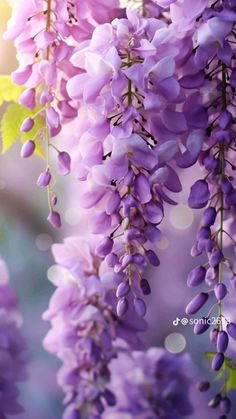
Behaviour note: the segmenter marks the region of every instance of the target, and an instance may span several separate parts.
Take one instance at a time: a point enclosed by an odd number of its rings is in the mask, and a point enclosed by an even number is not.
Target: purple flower
[[[207,182],[204,180],[199,180],[195,182],[195,183],[191,188],[190,195],[188,201],[189,206],[192,208],[201,208],[205,207],[209,199],[210,195],[210,194]]]
[[[8,417],[8,415],[22,414],[23,410],[17,399],[19,394],[17,387],[17,382],[25,381],[27,377],[26,372],[26,343],[20,331],[20,326],[22,322],[22,319],[18,311],[18,301],[8,282],[8,274],[6,266],[3,260],[0,260],[1,279],[0,288],[0,305],[1,309],[0,314],[0,334],[1,338],[0,347],[1,356],[0,361],[0,415],[4,418]]]
[[[191,363],[188,355],[175,356],[162,349],[153,347],[143,352],[124,353],[119,356],[117,360],[112,361],[111,368],[112,373],[111,378],[111,388],[117,395],[116,413],[118,418],[123,416],[149,418],[154,417],[162,417],[180,419],[192,413],[192,408],[188,398],[188,391],[191,380],[190,375],[185,372],[189,370]],[[110,409],[104,414],[104,418],[112,417],[112,412]]]

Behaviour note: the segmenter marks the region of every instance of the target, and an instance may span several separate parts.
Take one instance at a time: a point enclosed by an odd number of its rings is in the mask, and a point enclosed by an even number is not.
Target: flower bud
[[[222,353],[216,353],[212,360],[212,364],[211,365],[213,370],[218,371],[220,370],[224,362],[224,354]]]
[[[34,153],[35,149],[35,145],[34,141],[30,140],[26,141],[22,146],[21,151],[21,157],[23,158],[27,158],[29,157]]]
[[[146,312],[146,305],[144,301],[140,298],[136,297],[133,302],[135,311],[138,315],[138,316],[143,317],[145,316]]]
[[[210,256],[209,260],[209,264],[213,267],[215,267],[219,265],[223,259],[224,257],[222,251],[220,249],[216,249],[215,252],[214,250]]]
[[[159,259],[155,253],[151,250],[147,250],[145,253],[145,255],[148,260],[152,265],[157,267],[158,265],[159,267],[160,263]]]
[[[128,310],[129,305],[128,301],[125,297],[121,299],[120,299],[117,304],[117,313],[118,317],[121,317],[125,315]]]
[[[195,296],[190,302],[187,306],[185,311],[187,315],[188,314],[191,315],[196,313],[201,309],[208,299],[209,295],[207,293],[201,292],[201,293]]]
[[[54,228],[60,228],[61,226],[61,221],[60,214],[58,213],[59,212],[54,211],[50,212],[47,218],[47,219],[51,224]]]
[[[34,108],[36,104],[35,97],[35,89],[33,88],[29,88],[25,90],[24,90],[20,96],[19,98],[19,102],[20,104],[25,106],[30,109],[32,109]]]
[[[118,262],[118,258],[116,254],[112,253],[111,253],[107,255],[105,259],[105,261],[108,267],[114,267]]]
[[[66,175],[70,173],[71,167],[71,160],[70,156],[67,152],[63,151],[58,153],[58,160],[59,170],[61,174],[65,176]]]
[[[236,340],[236,324],[232,322],[230,323],[226,326],[226,328],[228,333],[232,338]]]
[[[140,282],[140,287],[144,295],[148,295],[151,294],[151,290],[150,286],[148,282],[145,278],[142,278]]]
[[[118,285],[116,293],[116,297],[120,299],[121,298],[125,297],[130,291],[130,286],[128,282],[126,281],[127,282],[122,282]]]
[[[33,128],[34,124],[34,120],[31,118],[26,118],[22,123],[20,129],[21,132],[27,132],[31,130]]]
[[[227,293],[227,286],[226,288],[225,284],[221,283],[220,284],[216,284],[214,288],[215,295],[218,300],[223,300]]]
[[[113,392],[112,393],[109,389],[105,389],[104,393],[103,394],[104,397],[108,405],[108,406],[112,407],[116,405],[116,398]]]
[[[199,335],[204,333],[205,331],[209,329],[210,325],[209,321],[208,323],[209,318],[207,317],[202,317],[204,318],[199,319],[198,324],[197,322],[194,326],[194,334],[195,334]]]
[[[220,410],[223,412],[221,413],[228,414],[230,412],[231,408],[231,402],[229,398],[227,397],[225,397],[221,399],[220,404]]]
[[[208,404],[209,407],[214,408],[218,407],[220,403],[222,396],[221,398],[221,394],[217,394]]]
[[[45,187],[48,186],[51,180],[51,174],[48,168],[46,171],[42,172],[39,176],[37,181],[37,185],[41,187]]]
[[[195,287],[199,285],[204,281],[206,273],[206,269],[202,266],[201,266],[194,268],[189,274],[187,278],[187,284],[189,288]]]
[[[104,237],[98,244],[95,249],[95,254],[102,258],[109,254],[111,252],[113,245],[113,240],[109,237]]]
[[[214,207],[208,207],[204,212],[202,218],[202,226],[204,227],[208,227],[214,224],[216,219],[216,215],[217,215],[216,211]]]
[[[210,193],[207,182],[204,180],[199,180],[194,183],[194,184],[191,188],[191,189],[188,201],[190,208],[195,208],[197,209],[205,207],[210,197]]]
[[[225,331],[219,331],[218,335],[217,336],[217,351],[223,353],[227,350],[229,340],[228,335]]]
[[[50,106],[46,111],[46,118],[47,122],[50,127],[51,128],[55,128],[55,129],[59,127],[60,123],[60,118],[58,113],[54,108]]]
[[[202,380],[204,381],[200,381],[197,385],[197,389],[201,392],[204,392],[208,390],[210,388],[210,384],[209,381],[205,380]]]

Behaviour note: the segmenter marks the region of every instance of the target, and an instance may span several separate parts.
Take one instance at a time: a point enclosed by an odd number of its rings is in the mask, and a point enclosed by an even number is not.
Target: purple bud
[[[216,284],[214,288],[215,295],[218,300],[223,300],[227,293],[227,286],[226,288],[225,284],[221,283],[220,284]]]
[[[223,353],[227,350],[229,340],[228,335],[225,331],[219,331],[218,335],[217,336],[217,351]]]
[[[227,331],[228,333],[232,338],[236,340],[236,324],[232,322],[228,324],[226,328],[227,328]]]
[[[140,287],[144,295],[148,295],[151,294],[151,290],[150,286],[148,282],[145,278],[142,278],[140,282]]]
[[[204,392],[208,390],[210,387],[210,385],[209,381],[205,380],[203,380],[197,383],[197,388],[200,392]]]
[[[145,255],[149,262],[154,266],[159,266],[160,264],[159,258],[157,256],[152,250],[147,250],[145,253]]]
[[[185,311],[187,315],[188,314],[191,315],[196,313],[201,309],[208,299],[209,295],[207,293],[201,292],[201,293],[195,296],[190,302],[187,306]]]
[[[57,205],[58,199],[56,195],[53,195],[52,198],[52,203],[55,207],[56,203]]]
[[[202,227],[198,230],[197,235],[197,239],[209,239],[211,236],[211,231],[209,227]]]
[[[187,284],[189,288],[195,287],[199,285],[204,281],[206,273],[206,269],[202,266],[201,266],[194,268],[189,274],[187,278]]]
[[[27,132],[31,130],[33,128],[34,124],[34,120],[31,118],[26,118],[23,122],[20,128],[21,132]]]
[[[117,313],[118,317],[121,317],[125,315],[128,310],[129,305],[128,300],[124,297],[118,301],[117,306]]]
[[[134,190],[135,194],[138,198],[140,202],[144,204],[150,201],[152,197],[150,187],[150,185],[147,178],[144,174],[140,174],[136,176],[134,183]]]
[[[140,298],[136,297],[133,302],[134,306],[134,308],[139,317],[144,317],[146,313],[146,305],[144,301]]]
[[[111,252],[113,245],[113,240],[109,237],[104,237],[98,244],[95,249],[95,254],[102,258],[109,254]]]
[[[210,265],[215,268],[216,267],[220,264],[224,257],[222,252],[221,249],[215,249],[217,250],[213,251],[211,255],[210,254],[209,263]]]
[[[222,398],[221,395],[222,394],[217,394],[208,404],[209,407],[214,408],[218,407]]]
[[[233,187],[230,181],[226,178],[224,178],[223,180],[222,178],[221,185],[221,189],[224,194],[228,194],[232,189]]]
[[[58,213],[59,212],[54,211],[50,212],[47,218],[47,219],[51,224],[54,228],[60,228],[61,226],[61,221],[60,214]]]
[[[104,398],[105,398],[108,405],[108,406],[112,407],[116,405],[116,398],[113,392],[112,393],[109,389],[105,389],[104,393],[103,394]]]
[[[48,103],[52,102],[53,101],[53,97],[52,94],[47,91],[43,91],[40,97],[40,101],[39,99],[41,105],[44,106]]]
[[[210,333],[210,341],[215,344],[216,344],[217,340],[217,338],[219,331],[219,330],[215,328],[211,330]]]
[[[71,160],[70,156],[67,152],[63,151],[58,153],[58,162],[60,173],[65,176],[66,175],[70,173],[71,167]]]
[[[212,360],[212,364],[211,365],[213,370],[218,371],[220,370],[224,362],[224,354],[222,353],[216,353]]]
[[[34,108],[36,104],[35,97],[35,89],[33,88],[29,88],[25,90],[24,90],[20,96],[19,98],[19,102],[20,104],[25,106],[29,108],[29,109],[33,109]]]
[[[204,317],[200,319],[199,318],[198,324],[197,322],[194,326],[194,334],[200,335],[201,334],[202,334],[209,329],[210,325],[209,319],[208,317]]]
[[[118,258],[116,254],[112,253],[110,253],[110,254],[106,256],[105,261],[108,267],[112,267],[113,268],[117,263],[118,265]]]
[[[216,158],[211,155],[208,156],[207,156],[203,159],[203,163],[205,167],[208,171],[212,171],[216,170],[219,164],[219,162]]]
[[[52,128],[58,128],[60,124],[60,118],[58,113],[54,108],[50,106],[46,111],[46,116],[47,122],[51,129]]]
[[[156,227],[152,225],[148,225],[145,231],[145,235],[150,242],[154,244],[158,243],[161,239],[161,231]]]
[[[216,215],[217,215],[216,211],[214,207],[208,207],[204,212],[202,218],[202,224],[204,227],[208,227],[214,224],[216,219]]]
[[[205,207],[210,197],[210,193],[207,182],[204,180],[197,180],[191,188],[190,194],[189,196],[188,203],[191,208],[195,208],[197,209]]]
[[[232,123],[232,115],[229,111],[225,110],[225,111],[221,113],[219,120],[219,124],[221,129],[224,130],[229,128]]]
[[[222,413],[227,414],[230,412],[231,408],[231,402],[229,398],[228,397],[224,397],[220,402],[220,411],[221,409]]]
[[[27,140],[23,145],[21,149],[21,157],[23,158],[27,158],[31,156],[34,152],[35,148],[35,144],[34,141],[30,140]]]
[[[120,299],[121,298],[125,297],[130,291],[130,286],[128,282],[122,282],[118,285],[116,293],[116,297]]]
[[[145,265],[146,261],[145,263],[145,259],[143,255],[139,253],[137,253],[133,255],[133,262],[134,264],[142,266]]]
[[[37,185],[41,187],[45,187],[48,186],[51,180],[51,174],[48,168],[46,171],[42,172],[39,176],[37,181]]]
[[[127,242],[129,242],[133,240],[138,239],[141,237],[141,232],[139,230],[135,229],[127,229],[124,233],[124,240]]]

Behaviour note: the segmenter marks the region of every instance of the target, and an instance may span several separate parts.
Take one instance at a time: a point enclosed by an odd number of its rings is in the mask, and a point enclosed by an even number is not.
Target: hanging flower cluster
[[[223,417],[230,412],[230,401],[227,395],[227,384],[229,377],[228,363],[229,359],[225,357],[230,337],[235,339],[236,325],[225,318],[223,309],[225,303],[232,293],[226,284],[225,278],[234,279],[234,270],[233,261],[227,257],[228,240],[235,244],[234,233],[230,226],[230,220],[233,221],[235,210],[235,198],[234,160],[235,146],[234,129],[235,107],[234,99],[235,89],[234,75],[235,53],[235,42],[234,23],[236,14],[234,1],[201,2],[200,10],[194,11],[192,25],[194,47],[192,55],[184,70],[185,74],[179,83],[190,91],[187,101],[194,97],[198,99],[191,102],[191,112],[195,119],[199,123],[204,125],[207,115],[207,125],[204,135],[200,139],[196,137],[192,144],[186,144],[186,150],[179,159],[180,167],[186,167],[193,163],[191,156],[192,149],[197,150],[198,155],[194,155],[194,162],[198,160],[203,169],[203,178],[197,180],[191,188],[188,202],[190,207],[196,209],[206,208],[203,213],[200,227],[197,234],[197,239],[192,249],[192,256],[196,257],[205,253],[208,261],[203,265],[198,266],[191,271],[187,279],[188,286],[192,288],[205,285],[203,290],[192,299],[186,308],[186,314],[195,315],[208,301],[212,304],[205,315],[194,328],[194,333],[201,334],[210,328],[210,317],[217,312],[217,326],[211,331],[210,338],[216,349],[212,356],[212,367],[216,372],[224,368],[223,378],[224,384],[214,400],[208,404],[215,409],[219,404]],[[200,99],[205,109],[197,107]]]
[[[50,159],[52,149],[56,152],[58,161],[58,170],[60,174],[67,175],[70,171],[71,158],[67,151],[58,149],[53,143],[52,138],[60,133],[62,124],[66,124],[77,116],[77,111],[66,91],[66,83],[75,73],[75,69],[70,62],[70,58],[77,44],[91,36],[91,32],[98,22],[108,21],[110,11],[118,6],[118,2],[114,0],[107,7],[102,0],[97,5],[92,0],[81,5],[79,1],[70,1],[58,2],[54,0],[49,0],[45,2],[41,1],[31,2],[20,1],[14,9],[12,17],[9,22],[8,28],[4,38],[14,40],[17,51],[17,58],[19,62],[19,68],[11,74],[13,82],[26,87],[20,96],[19,103],[34,112],[22,122],[21,133],[33,132],[32,137],[22,145],[21,155],[24,159],[32,156],[38,143],[44,143],[46,162],[45,170],[38,176],[37,185],[47,189],[49,212],[48,220],[55,227],[61,227],[60,214],[53,208],[57,203],[57,198],[53,190],[53,179]]]
[[[24,411],[17,399],[19,395],[19,391],[16,384],[19,382],[25,381],[27,377],[26,372],[26,343],[20,331],[22,319],[18,310],[18,301],[9,283],[8,272],[4,261],[0,259],[0,335],[0,414],[1,418],[6,419],[10,415],[15,415]]]
[[[65,394],[65,419],[97,419],[109,414],[109,408],[116,405],[117,414],[176,419],[190,415],[191,409],[187,395],[189,379],[182,370],[189,365],[186,357],[175,357],[155,348],[143,353],[132,352],[140,344],[137,333],[145,328],[146,304],[143,297],[152,292],[144,269],[150,265],[157,267],[160,262],[155,248],[161,237],[159,226],[163,220],[166,204],[176,205],[173,195],[181,191],[180,169],[185,177],[188,167],[199,164],[204,174],[192,185],[188,202],[191,208],[204,210],[196,241],[192,249],[192,256],[206,255],[207,261],[190,272],[187,281],[189,288],[205,285],[186,307],[186,314],[194,315],[211,300],[211,306],[193,330],[200,335],[210,328],[209,318],[217,311],[218,325],[211,331],[210,338],[217,350],[209,355],[213,368],[225,382],[209,405],[214,408],[220,406],[221,419],[225,419],[231,408],[228,387],[233,360],[225,354],[228,348],[229,336],[236,340],[236,325],[224,318],[224,303],[230,294],[224,277],[229,276],[235,288],[233,261],[226,256],[229,238],[235,244],[233,223],[236,201],[234,154],[236,150],[234,134],[236,73],[235,68],[235,40],[236,2],[232,0],[157,0],[140,2],[136,11],[119,8],[118,1],[64,1],[48,0],[20,3],[13,14],[6,37],[15,40],[20,68],[13,73],[13,82],[26,87],[18,101],[35,112],[22,122],[21,132],[33,132],[39,117],[44,123],[22,147],[21,155],[28,158],[34,153],[38,139],[46,141],[46,168],[40,175],[37,183],[48,190],[49,220],[55,228],[61,225],[60,214],[54,209],[58,198],[54,195],[49,151],[53,148],[57,153],[60,172],[65,175],[72,170],[82,191],[79,204],[87,211],[89,234],[85,237],[67,238],[63,245],[54,245],[53,252],[60,269],[56,281],[57,288],[44,317],[53,326],[45,340],[45,348],[59,357],[63,364],[57,379]],[[51,140],[62,131],[69,143],[61,152]],[[126,363],[127,376],[120,378],[116,373]],[[204,381],[199,384],[200,391],[209,389],[209,382]]]
[[[192,407],[188,399],[189,386],[191,382],[191,377],[189,373],[189,369],[192,365],[188,355],[184,355],[176,356],[158,348],[150,348],[146,351],[142,352],[135,351],[131,353],[124,353],[120,355],[118,359],[113,361],[111,365],[112,376],[111,387],[117,393],[116,419],[124,417],[128,419],[135,417],[139,419],[149,418],[172,419],[181,419],[192,414]],[[108,410],[104,417],[108,419],[112,417],[112,412]],[[120,374],[121,370],[125,371],[125,374]]]
[[[128,310],[131,299],[138,315],[142,317],[146,312],[146,305],[141,295],[150,294],[150,287],[143,275],[143,269],[149,263],[155,266],[159,266],[159,260],[152,248],[160,239],[160,232],[157,227],[163,219],[165,202],[175,203],[168,195],[168,191],[177,192],[181,191],[181,184],[172,163],[178,151],[177,134],[179,129],[174,120],[172,126],[172,134],[169,139],[168,130],[160,139],[154,127],[157,114],[167,126],[171,118],[181,118],[180,113],[173,110],[181,100],[181,89],[175,74],[175,59],[179,51],[173,34],[163,21],[140,17],[136,12],[127,10],[127,19],[116,19],[110,24],[101,25],[94,30],[91,40],[75,52],[71,60],[74,66],[78,68],[78,74],[70,79],[67,84],[67,90],[70,97],[85,108],[78,117],[78,126],[81,133],[73,162],[75,173],[80,180],[87,181],[85,191],[81,198],[81,203],[85,209],[95,208],[88,223],[93,234],[103,234],[103,238],[95,250],[98,256],[105,260],[106,264],[120,274],[121,282],[117,290],[117,312],[120,317]],[[84,111],[90,123],[88,128],[84,126]]]
[[[137,333],[145,329],[145,321],[140,322],[133,312],[133,323],[129,317],[121,320],[116,316],[114,304],[115,298],[113,284],[117,280],[113,272],[102,272],[99,259],[94,255],[94,251],[78,237],[67,238],[64,244],[54,245],[53,252],[59,268],[55,282],[57,288],[50,302],[48,311],[44,313],[44,319],[51,322],[52,327],[45,339],[44,346],[50,352],[54,353],[59,357],[63,364],[58,376],[58,381],[65,394],[64,402],[67,406],[63,418],[100,418],[106,406],[114,406],[116,402],[115,395],[109,390],[110,370],[109,365],[112,359],[118,356],[120,341],[136,349],[141,345]]]

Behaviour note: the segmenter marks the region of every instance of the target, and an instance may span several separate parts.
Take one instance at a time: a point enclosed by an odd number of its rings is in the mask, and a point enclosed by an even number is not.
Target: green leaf
[[[12,101],[17,103],[20,95],[23,90],[23,88],[24,87],[13,84],[11,80],[11,77],[7,75],[0,75],[0,107],[5,101],[8,102]]]
[[[2,119],[1,124],[2,150],[2,154],[8,151],[11,146],[21,137],[22,142],[24,142],[35,137],[36,143],[36,152],[40,157],[44,158],[44,153],[41,147],[41,144],[39,138],[37,138],[37,133],[45,126],[45,122],[43,118],[39,115],[35,118],[35,124],[32,130],[26,133],[21,133],[20,128],[22,123],[25,118],[34,116],[38,110],[36,107],[34,110],[30,111],[17,103],[11,103],[7,108],[4,114]]]
[[[235,390],[236,388],[236,366],[235,361],[231,358],[227,356],[225,356],[225,360],[223,365],[221,369],[217,374],[216,376],[216,380],[224,379],[224,370],[227,370],[227,391]],[[205,355],[207,359],[207,360],[211,361],[213,358],[215,354],[214,352],[206,352]]]

